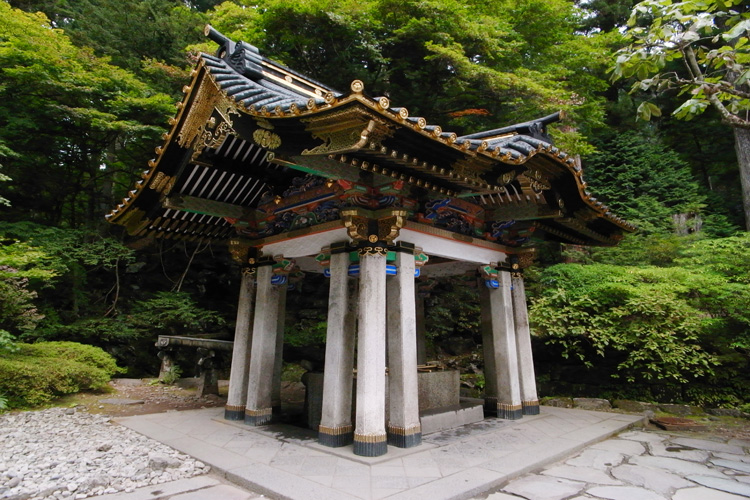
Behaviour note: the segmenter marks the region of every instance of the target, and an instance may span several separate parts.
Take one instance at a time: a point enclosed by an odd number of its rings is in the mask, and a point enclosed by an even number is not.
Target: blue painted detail
[[[396,266],[394,265],[386,265],[386,275],[389,276],[395,276],[398,274],[398,270]]]
[[[417,278],[421,276],[421,268],[415,268],[414,275],[415,278]]]
[[[323,273],[325,277],[330,278],[331,276],[330,268],[325,268]]]
[[[358,264],[350,264],[348,270],[348,275],[351,276],[359,276],[360,272],[360,265]]]
[[[486,287],[491,289],[495,289],[499,288],[499,282],[496,280],[485,280],[485,285]]]
[[[287,283],[287,276],[282,274],[276,274],[271,277],[271,284],[274,285],[283,285]]]

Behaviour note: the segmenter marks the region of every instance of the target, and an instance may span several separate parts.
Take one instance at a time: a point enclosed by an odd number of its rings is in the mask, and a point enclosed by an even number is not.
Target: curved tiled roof
[[[107,217],[111,221],[127,225],[136,199],[143,197],[138,203],[141,219],[150,221],[148,225],[131,223],[128,230],[140,234],[180,231],[182,237],[226,238],[234,231],[229,217],[196,217],[180,209],[163,206],[165,194],[204,198],[206,203],[232,204],[231,213],[259,205],[263,192],[281,181],[291,168],[306,169],[305,161],[315,168],[320,165],[342,164],[386,178],[400,179],[440,195],[469,199],[492,210],[522,203],[552,203],[542,192],[556,186],[559,207],[570,216],[546,219],[544,226],[549,235],[571,231],[584,238],[612,244],[611,235],[618,231],[634,229],[590,194],[577,161],[554,146],[546,132],[546,125],[561,118],[558,114],[507,127],[461,136],[428,123],[424,118],[410,116],[407,108],[392,106],[388,98],[367,96],[362,81],[353,81],[347,94],[339,92],[263,57],[254,46],[241,42],[235,43],[207,27],[207,34],[221,45],[216,55],[202,54],[190,85],[184,87],[185,96],[164,143],[156,149],[157,155],[129,195]],[[207,144],[200,157],[191,157],[179,138],[187,126],[187,109],[200,107],[199,87],[209,81],[209,94],[220,96],[226,106],[225,114],[237,113],[236,123],[249,131],[227,137],[219,144]],[[321,132],[309,132],[310,121],[323,123],[318,129],[325,131],[332,123],[377,121],[386,132],[379,142],[363,135],[361,142],[342,153],[319,147]],[[254,141],[248,127],[261,125],[293,138],[278,149]],[[172,222],[164,229],[163,220],[180,218],[180,223]],[[159,174],[168,179],[162,187],[155,179]],[[302,144],[295,153],[289,145]],[[223,206],[217,213],[225,213],[230,207]],[[209,189],[195,184],[210,183]],[[239,197],[243,185],[248,192]],[[154,193],[144,194],[148,185]]]

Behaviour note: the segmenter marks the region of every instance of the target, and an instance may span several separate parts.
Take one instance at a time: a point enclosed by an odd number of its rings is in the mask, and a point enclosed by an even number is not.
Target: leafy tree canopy
[[[742,0],[688,0],[680,2],[669,0],[646,0],[636,5],[629,20],[627,33],[630,43],[618,51],[613,73],[613,79],[630,78],[635,80],[633,90],[657,94],[667,91],[678,91],[684,101],[672,112],[676,118],[690,120],[703,113],[709,106],[718,111],[724,123],[734,128],[735,144],[740,171],[746,227],[750,230],[750,121],[747,117],[750,110],[750,93],[747,86],[750,75],[750,6]],[[647,99],[638,108],[639,117],[645,120],[661,115],[661,108]]]
[[[209,21],[226,35],[257,45],[264,54],[340,89],[347,89],[352,79],[362,79],[371,95],[389,95],[395,105],[407,107],[412,115],[420,115],[459,132],[468,132],[525,120],[564,109],[579,128],[567,126],[558,133],[562,147],[578,151],[587,149],[579,134],[602,122],[602,99],[597,95],[607,87],[604,75],[617,34],[585,36],[575,34],[578,18],[574,3],[565,0],[513,2],[509,0],[467,1],[368,0],[355,2],[264,0],[260,2],[225,2],[211,12]]]
[[[11,145],[15,154],[4,159],[5,172],[14,180],[7,190],[7,197],[12,203],[12,212],[26,217],[32,214],[41,222],[74,226],[101,220],[101,215],[113,202],[112,190],[120,175],[127,185],[131,182],[134,169],[143,165],[150,156],[150,150],[163,130],[160,126],[173,111],[170,98],[151,89],[128,72],[94,56],[91,51],[74,46],[61,30],[52,28],[43,13],[31,14],[11,8],[6,2],[0,2],[0,110],[0,142]]]
[[[649,137],[642,133],[628,132],[595,142],[599,152],[584,159],[586,181],[593,186],[598,197],[617,213],[647,232],[660,231],[666,233],[673,232],[672,215],[687,212],[695,212],[704,207],[705,199],[687,164],[672,150],[662,145],[658,137]]]

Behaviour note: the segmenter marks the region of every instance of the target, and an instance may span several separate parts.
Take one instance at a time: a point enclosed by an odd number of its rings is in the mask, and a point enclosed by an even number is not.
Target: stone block
[[[420,412],[428,411],[439,408],[453,406],[459,404],[460,392],[460,379],[459,372],[455,370],[450,370],[446,371],[424,372],[418,373],[418,387],[419,409]]]
[[[690,487],[692,484],[679,476],[666,471],[641,466],[625,464],[614,468],[611,471],[612,475],[616,478],[627,483],[654,491],[663,495],[668,495],[674,489]]]
[[[597,486],[587,490],[588,493],[598,498],[601,498],[609,500],[632,500],[636,499],[641,500],[664,500],[664,497],[658,494],[643,488],[628,486]]]
[[[659,404],[659,410],[672,414],[683,416],[689,415],[695,413],[692,407],[688,405],[676,404]]]
[[[612,407],[609,401],[605,399],[595,398],[573,398],[573,407],[586,410],[597,411],[602,411],[611,409]]]
[[[704,487],[695,487],[693,488],[687,488],[678,490],[672,497],[672,500],[740,500],[744,497]]]
[[[563,408],[573,408],[573,398],[550,398],[545,400],[541,402],[542,405]]]
[[[646,411],[653,411],[655,406],[649,403],[642,402],[638,401],[617,399],[612,401],[612,406],[615,408],[620,409],[627,412],[638,413],[642,413]]]
[[[708,476],[688,476],[687,479],[701,485],[728,493],[734,494],[750,498],[750,484],[744,484],[730,479]]]
[[[532,498],[536,500],[562,500],[580,492],[584,488],[585,484],[556,478],[540,476],[528,476],[512,481],[502,489],[503,491],[517,495],[526,498]]]

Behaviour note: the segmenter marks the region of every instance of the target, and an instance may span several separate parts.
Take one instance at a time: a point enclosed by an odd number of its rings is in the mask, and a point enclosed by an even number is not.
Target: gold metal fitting
[[[360,80],[353,80],[350,85],[351,91],[355,93],[362,93],[364,89],[364,83]]]

